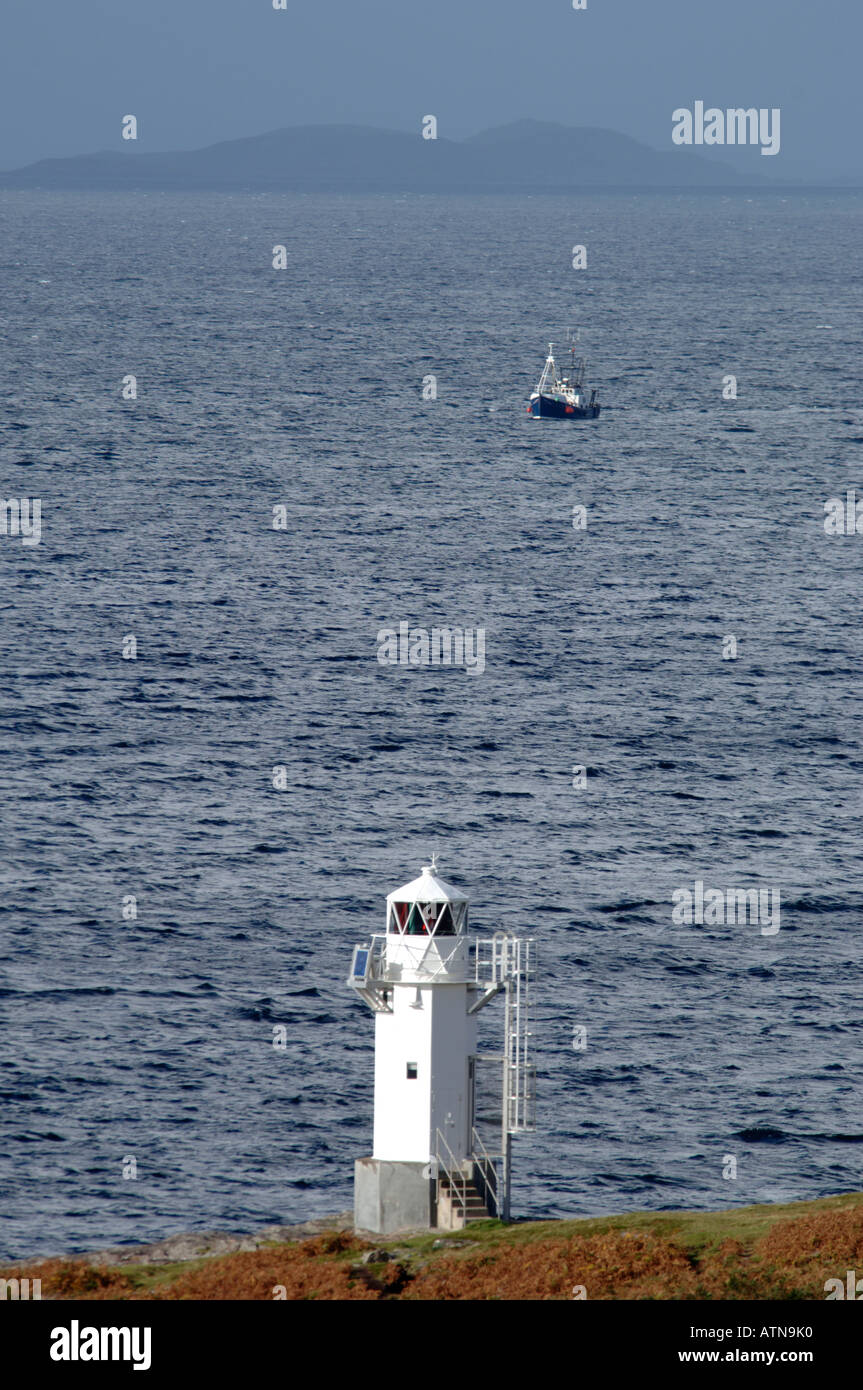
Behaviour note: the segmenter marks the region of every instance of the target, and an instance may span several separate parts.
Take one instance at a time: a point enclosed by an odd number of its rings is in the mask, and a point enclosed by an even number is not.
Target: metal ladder
[[[512,1135],[535,1128],[536,1068],[529,1060],[531,1034],[530,1023],[534,961],[534,941],[497,933],[492,942],[492,976],[505,984],[505,997],[503,1127],[506,1134]]]

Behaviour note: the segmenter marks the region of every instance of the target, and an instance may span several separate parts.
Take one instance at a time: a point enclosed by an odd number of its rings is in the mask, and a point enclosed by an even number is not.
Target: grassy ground
[[[803,1203],[759,1206],[714,1212],[636,1213],[608,1218],[502,1224],[493,1220],[472,1224],[467,1231],[445,1235],[435,1232],[370,1242],[345,1231],[326,1232],[311,1239],[262,1247],[256,1250],[166,1264],[104,1265],[56,1259],[0,1270],[0,1277],[42,1278],[42,1298],[123,1299],[401,1299],[405,1300],[570,1299],[824,1299],[826,1279],[845,1280],[848,1269],[863,1277],[863,1192]]]

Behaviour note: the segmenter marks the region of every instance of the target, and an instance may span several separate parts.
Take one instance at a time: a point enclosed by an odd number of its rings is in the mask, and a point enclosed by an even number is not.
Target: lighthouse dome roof
[[[423,866],[421,875],[409,883],[387,895],[387,904],[397,902],[401,903],[412,902],[426,903],[437,902],[468,902],[468,896],[460,890],[448,884],[440,878],[435,867]]]

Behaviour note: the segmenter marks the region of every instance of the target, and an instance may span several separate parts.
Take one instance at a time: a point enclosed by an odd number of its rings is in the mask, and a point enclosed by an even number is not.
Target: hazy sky
[[[782,153],[770,163],[863,173],[860,139],[863,8],[859,0],[590,0],[586,11],[573,11],[572,0],[287,0],[287,11],[275,11],[271,0],[3,0],[0,64],[0,167],[9,168],[43,157],[121,148],[121,117],[130,112],[139,118],[139,150],[184,149],[293,124],[347,121],[416,130],[423,114],[437,115],[440,136],[459,136],[525,116],[605,126],[670,150],[671,111],[700,99],[713,106],[781,107]],[[742,156],[758,163],[757,148]]]

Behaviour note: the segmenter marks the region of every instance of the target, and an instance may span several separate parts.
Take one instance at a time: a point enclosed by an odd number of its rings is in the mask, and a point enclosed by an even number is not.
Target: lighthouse
[[[382,1233],[415,1227],[461,1228],[470,1220],[490,1216],[509,1217],[512,1135],[534,1127],[535,1069],[529,1058],[533,941],[498,932],[482,941],[469,933],[468,895],[443,880],[433,859],[415,879],[387,895],[385,929],[354,947],[348,984],[375,1014],[374,1118],[373,1154],[355,1162],[355,1225],[359,1229]],[[499,995],[504,997],[504,1038],[499,1054],[478,1051],[477,1013]]]

